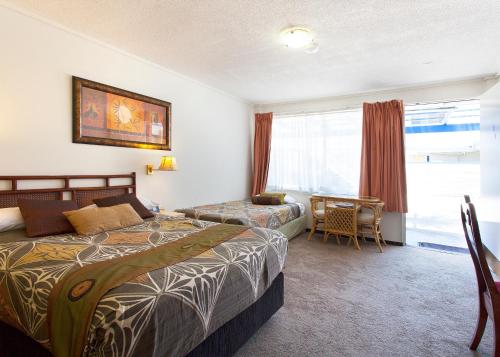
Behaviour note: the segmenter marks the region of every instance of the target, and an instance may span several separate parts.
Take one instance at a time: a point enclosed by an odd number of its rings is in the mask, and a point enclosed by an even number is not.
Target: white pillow
[[[284,199],[284,202],[287,203],[296,203],[297,201],[294,197],[289,195],[290,194],[287,194]]]
[[[144,207],[151,211],[159,211],[159,204],[149,199],[144,197],[138,196],[139,201],[144,205]]]
[[[25,227],[24,220],[21,214],[19,207],[12,207],[8,208],[0,208],[0,232],[4,232],[6,231],[13,230]]]

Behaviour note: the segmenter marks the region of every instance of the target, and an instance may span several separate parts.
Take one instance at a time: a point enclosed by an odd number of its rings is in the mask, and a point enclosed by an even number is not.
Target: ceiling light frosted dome
[[[281,32],[280,36],[282,44],[290,48],[298,49],[299,48],[304,48],[309,46],[313,43],[314,39],[314,35],[311,30],[304,27],[299,27],[295,26],[297,27],[293,27],[285,29]]]

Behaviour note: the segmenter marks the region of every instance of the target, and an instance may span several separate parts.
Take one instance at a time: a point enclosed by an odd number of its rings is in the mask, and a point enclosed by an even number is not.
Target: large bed
[[[287,203],[280,205],[260,205],[254,204],[249,200],[230,201],[226,202],[192,207],[175,210],[178,212],[183,213],[188,217],[209,221],[222,223],[226,223],[256,227],[262,227],[277,230],[285,234],[289,240],[306,230],[306,225],[305,206],[301,203]]]
[[[69,234],[32,238],[26,237],[23,230],[0,232],[0,356],[81,356],[231,356],[283,303],[283,269],[287,250],[286,236],[275,230],[259,227],[245,227],[157,214],[138,225],[88,236]],[[12,189],[0,192],[0,207],[14,207],[18,198],[61,199],[67,194],[81,206],[89,205],[93,199],[135,191],[135,174],[110,176],[0,177],[0,180],[12,180]],[[90,298],[96,289],[104,289],[91,312],[87,328],[82,328],[81,317],[71,304]],[[108,282],[100,277],[125,262],[137,272],[116,286],[106,290]],[[64,180],[64,188],[17,190],[17,182],[24,179],[35,180],[45,179]],[[69,181],[73,179],[101,179],[105,181],[104,187],[71,188]],[[131,179],[131,184],[111,186],[112,179]],[[147,267],[136,265],[141,256]]]

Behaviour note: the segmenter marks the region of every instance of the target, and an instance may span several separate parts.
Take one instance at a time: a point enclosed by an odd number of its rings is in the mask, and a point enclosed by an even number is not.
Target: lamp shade
[[[161,162],[158,168],[159,171],[173,171],[177,170],[176,158],[172,156],[163,156],[161,160]]]

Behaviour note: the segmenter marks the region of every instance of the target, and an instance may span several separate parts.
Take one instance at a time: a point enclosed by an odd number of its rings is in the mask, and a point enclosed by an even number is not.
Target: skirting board
[[[401,242],[398,242],[387,240],[386,239],[386,243],[389,245],[399,246],[403,246],[406,245]],[[370,237],[366,237],[364,238],[368,241],[374,242],[375,241],[374,238]],[[325,233],[321,230],[316,230],[316,233],[320,233],[322,234]],[[312,229],[308,228],[307,227],[306,232],[310,232],[311,230]],[[360,238],[359,236],[358,238]]]

